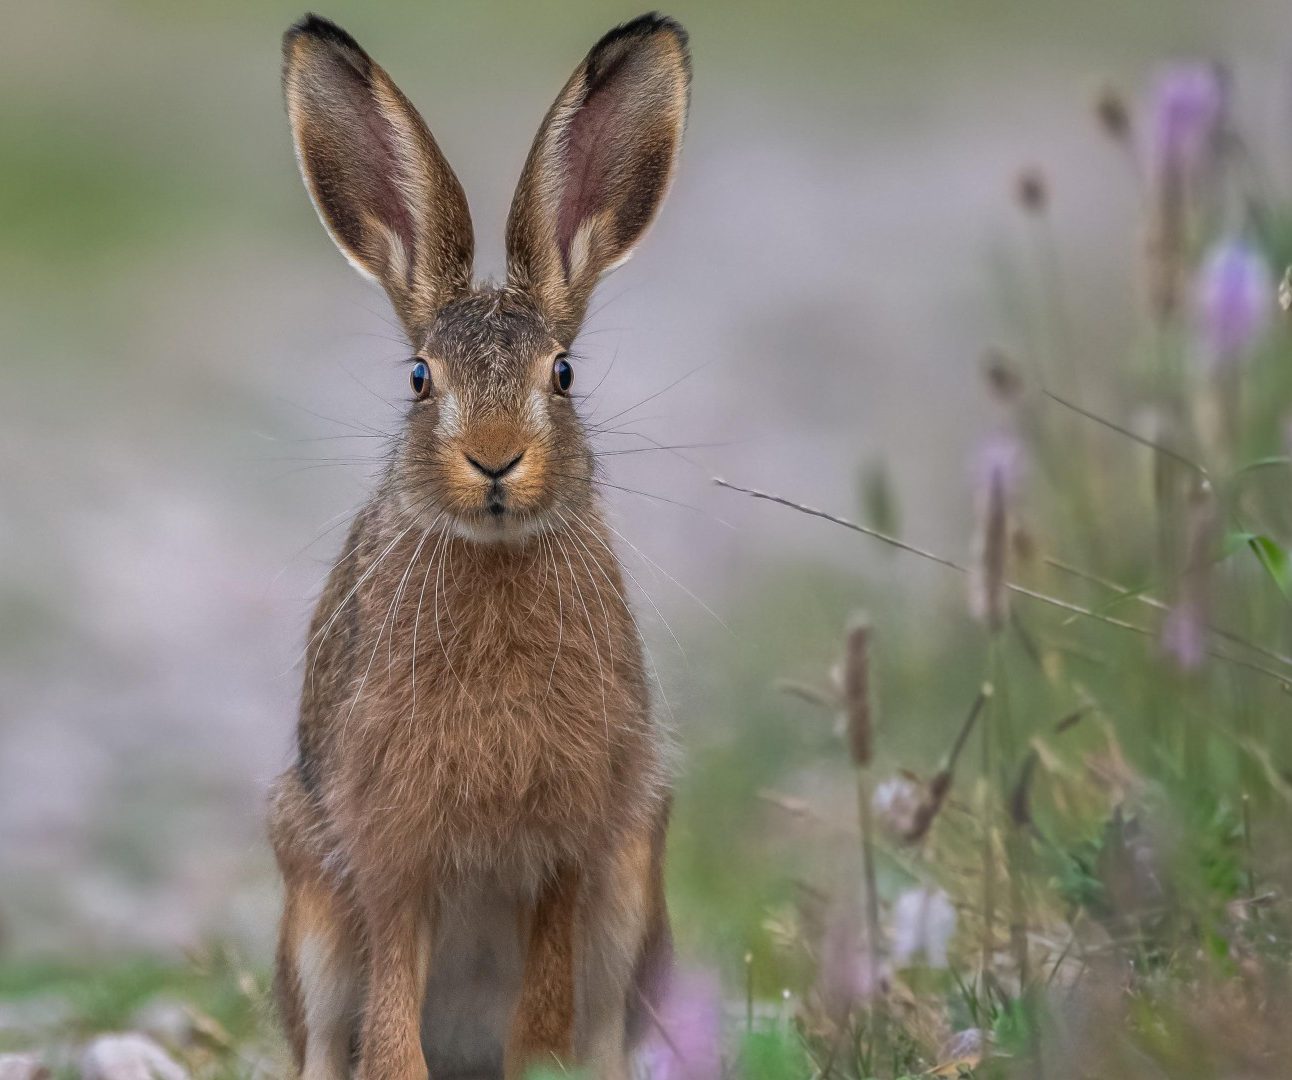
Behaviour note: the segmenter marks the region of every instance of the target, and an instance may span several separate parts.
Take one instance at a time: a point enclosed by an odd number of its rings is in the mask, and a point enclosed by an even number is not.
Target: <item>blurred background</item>
[[[736,978],[791,867],[758,867],[784,837],[760,790],[852,798],[814,765],[830,744],[830,721],[785,707],[770,682],[829,668],[846,610],[865,605],[883,626],[883,693],[891,759],[931,764],[959,723],[982,667],[944,663],[946,641],[968,633],[962,583],[943,569],[711,485],[715,474],[853,516],[878,513],[907,540],[962,559],[970,549],[970,451],[994,420],[979,369],[985,347],[1020,345],[1019,299],[1035,283],[1037,242],[1015,205],[1019,171],[1039,168],[1048,189],[1048,240],[1060,250],[1075,375],[1091,408],[1117,404],[1112,375],[1137,315],[1141,201],[1132,166],[1091,119],[1095,93],[1109,82],[1137,101],[1161,64],[1179,56],[1224,57],[1234,77],[1234,107],[1284,191],[1292,178],[1292,29],[1284,0],[1115,0],[744,4],[679,1],[668,10],[691,31],[695,74],[691,120],[678,181],[658,224],[632,261],[603,284],[577,349],[586,412],[635,430],[603,448],[679,447],[607,458],[617,527],[641,552],[625,547],[662,692],[684,746],[672,884],[682,943]],[[262,829],[265,786],[289,760],[304,630],[315,595],[381,456],[366,430],[391,430],[406,395],[403,343],[383,296],[352,273],[318,225],[296,173],[279,93],[279,35],[302,11],[287,2],[57,1],[9,5],[0,47],[0,572],[0,970],[182,954],[218,940],[256,971],[268,967],[278,893]],[[549,102],[592,41],[639,9],[619,2],[430,3],[333,1],[320,11],[351,30],[420,108],[466,188],[476,223],[481,275],[502,271],[501,225],[529,142]]]

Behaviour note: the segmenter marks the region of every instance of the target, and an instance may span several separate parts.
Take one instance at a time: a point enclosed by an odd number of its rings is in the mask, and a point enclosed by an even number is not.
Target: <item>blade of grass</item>
[[[834,514],[799,503],[779,495],[735,484],[715,476],[712,482],[721,487],[782,506],[868,536],[963,574],[968,573],[968,568],[950,559]],[[1104,614],[1015,583],[1007,582],[1005,587],[1012,592],[1068,612],[1147,637],[1155,637],[1155,630]],[[1210,648],[1207,654],[1218,660],[1256,672],[1277,681],[1285,691],[1292,692],[1292,679],[1260,664]]]

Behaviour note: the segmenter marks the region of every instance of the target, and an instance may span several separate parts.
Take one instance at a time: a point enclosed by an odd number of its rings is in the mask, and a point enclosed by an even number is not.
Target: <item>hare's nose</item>
[[[520,462],[524,456],[523,450],[501,464],[496,463],[488,464],[469,454],[464,452],[464,456],[471,466],[484,476],[492,480],[500,480],[513,470]]]

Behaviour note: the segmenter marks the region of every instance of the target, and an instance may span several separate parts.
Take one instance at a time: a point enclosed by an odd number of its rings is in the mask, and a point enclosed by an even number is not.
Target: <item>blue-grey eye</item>
[[[574,373],[566,354],[561,354],[556,359],[553,366],[553,388],[555,392],[562,394],[568,393],[573,383]]]
[[[425,398],[431,392],[432,386],[431,373],[428,364],[424,361],[418,360],[414,365],[410,373],[410,385],[415,395],[419,398]]]

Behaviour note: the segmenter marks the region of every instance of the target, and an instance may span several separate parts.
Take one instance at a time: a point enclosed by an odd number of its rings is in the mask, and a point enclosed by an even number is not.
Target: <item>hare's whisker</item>
[[[417,696],[416,669],[418,652],[417,647],[421,613],[431,569],[435,564],[435,552],[443,535],[448,532],[445,528],[436,539],[436,543],[428,560],[420,590],[415,614],[413,631],[410,680],[411,690],[411,702],[409,724],[411,728],[416,716]],[[432,528],[438,527],[445,516],[441,511],[433,521]]]
[[[682,508],[705,517],[734,531],[736,526],[700,507],[653,493],[617,484],[601,478],[562,473],[552,472],[552,477],[579,482],[586,482],[598,487],[620,491]]]
[[[641,558],[654,568],[673,584],[698,604],[728,633],[732,632],[728,625],[705,601],[646,554],[613,526],[606,522],[606,528],[627,545]]]
[[[396,610],[404,584],[430,532],[429,528],[424,530],[394,593],[378,630],[370,658],[362,678],[351,699],[349,707],[341,724],[342,734],[346,731],[355,708],[366,685],[386,627]],[[393,639],[394,624],[392,624],[391,635]]]
[[[620,417],[630,414],[640,407],[661,396],[695,375],[716,363],[719,357],[715,356],[685,373],[659,390],[642,399],[636,404],[605,418],[602,422],[608,423]]]
[[[325,415],[311,409],[293,400],[278,396],[273,399],[278,403],[297,409],[316,419],[343,427],[351,428],[356,431],[376,435],[390,435],[370,425],[354,420],[345,420]]]
[[[398,629],[399,607],[409,576],[412,572],[423,547],[434,527],[434,522],[423,533],[396,590],[392,604],[393,616],[390,633],[387,637],[387,672],[388,678],[393,664],[393,649]]]
[[[364,583],[381,565],[389,553],[405,535],[416,527],[418,516],[430,506],[433,498],[429,497],[412,509],[413,519],[409,525],[396,536],[379,555],[374,562],[355,583],[351,589],[333,611],[325,623],[306,643],[304,650],[296,662],[303,660],[309,653],[310,648],[318,637],[317,645],[321,646],[330,627]],[[362,538],[351,551],[337,560],[336,566],[356,554],[363,545]],[[311,674],[313,666],[311,662]]]
[[[581,586],[570,562],[568,552],[563,542],[561,548],[571,575],[571,579],[580,599],[588,625],[598,669],[600,694],[601,698],[606,741],[609,742],[610,732],[606,694],[607,676],[603,668],[600,653],[600,647],[593,629],[591,615]],[[596,589],[603,613],[609,654],[609,662],[613,664],[610,623],[607,609],[597,584],[591,576],[585,559],[583,564],[592,585]],[[565,536],[573,536],[567,523],[565,530]]]
[[[446,531],[444,540],[437,549],[438,556],[433,596],[435,624],[438,643],[449,670],[466,698],[471,699],[466,686],[456,670],[444,640],[440,612],[440,594],[448,548],[448,531]],[[454,626],[446,595],[445,602],[445,612],[449,618],[451,628],[456,636],[457,632]]]
[[[556,564],[554,551],[551,544],[551,534],[539,534],[544,538],[553,570],[553,579],[557,589],[558,611],[557,627],[558,631],[557,643],[549,676],[549,680],[545,694],[545,700],[550,694],[563,640],[564,608],[559,572],[559,568]]]
[[[317,642],[320,646],[330,628],[357,591],[381,564],[387,554],[414,526],[410,524],[391,541],[374,562],[359,578],[318,631],[307,640],[305,649],[292,666],[304,660],[309,654],[310,648]],[[312,675],[313,664],[311,662],[309,675]]]
[[[646,599],[663,625],[685,662],[689,663],[686,652],[680,641],[654,599],[628,567],[625,565],[621,567],[637,589]],[[613,559],[618,562],[617,555],[606,541],[596,530],[589,527],[590,534],[603,546]]]
[[[351,522],[359,507],[351,507],[325,519],[321,531],[314,538],[297,550],[282,564],[269,581],[267,590],[272,590],[288,568],[315,544],[334,531],[341,525]],[[322,580],[314,582],[311,589],[318,589],[326,580],[326,575]],[[342,556],[338,563],[348,556]]]
[[[340,364],[341,369],[346,375],[375,400],[389,408],[403,419],[405,410],[396,403],[384,398],[368,386],[344,364]]]
[[[670,723],[675,723],[675,716],[658,673],[658,668],[652,652],[633,609],[605,568],[598,563],[590,548],[578,533],[572,531],[573,538],[582,545],[592,559],[615,594],[633,626],[637,636],[649,660],[653,675],[660,691],[660,695],[670,719]],[[582,528],[596,539],[600,540],[595,531],[577,511],[570,507],[571,513]],[[634,577],[634,582],[640,591],[645,592]],[[607,546],[607,550],[614,559],[614,553]]]

